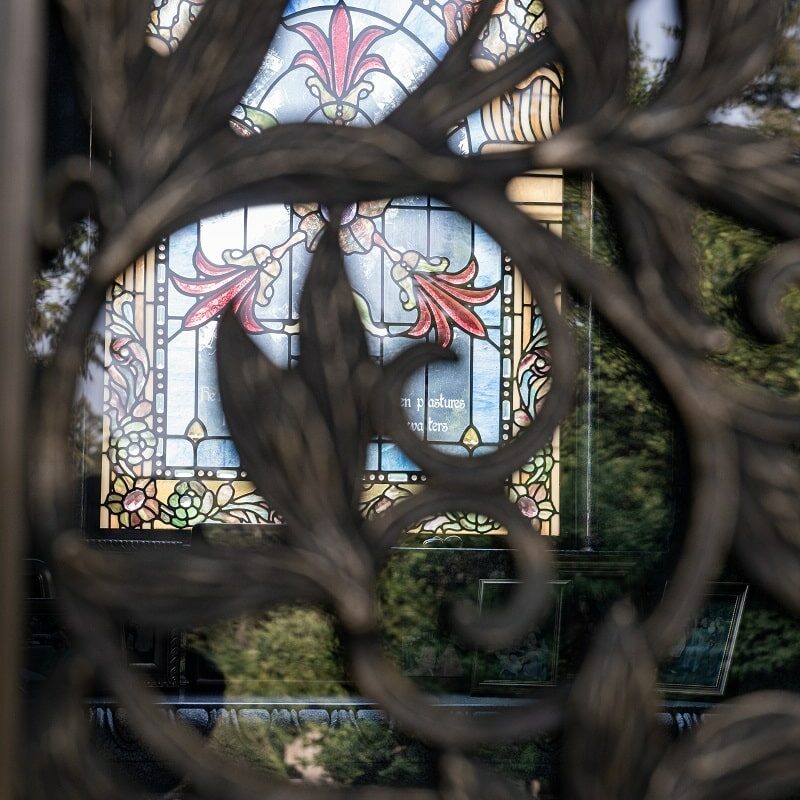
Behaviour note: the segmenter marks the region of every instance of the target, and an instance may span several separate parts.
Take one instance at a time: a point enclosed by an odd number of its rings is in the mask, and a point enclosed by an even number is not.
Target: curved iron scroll
[[[579,798],[773,797],[800,788],[800,698],[775,692],[722,704],[714,721],[672,748],[662,740],[656,723],[655,666],[701,604],[703,588],[733,547],[752,576],[794,613],[800,612],[800,475],[788,449],[800,431],[800,406],[724,382],[709,370],[704,357],[725,338],[697,309],[689,226],[691,201],[701,200],[787,240],[755,277],[751,296],[758,321],[768,335],[777,332],[775,299],[800,266],[800,169],[783,143],[706,125],[707,114],[766,67],[773,51],[781,4],[776,0],[703,0],[682,3],[684,38],[676,65],[659,96],[643,109],[625,104],[628,39],[625,0],[554,0],[548,7],[549,35],[487,74],[473,69],[469,53],[496,3],[483,0],[466,32],[430,77],[383,123],[371,129],[284,124],[244,140],[229,131],[227,114],[243,94],[282,15],[281,0],[209,0],[176,54],[160,59],[143,42],[150,0],[61,0],[87,90],[92,91],[95,131],[116,155],[112,169],[68,161],[53,175],[43,236],[58,242],[57,214],[65,188],[83,182],[96,193],[104,239],[40,392],[31,481],[36,529],[56,568],[61,601],[79,647],[58,687],[31,758],[32,796],[71,798],[127,796],[93,760],[80,699],[87,682],[98,677],[127,709],[131,724],[150,750],[188,778],[188,796],[221,798],[430,797],[461,798],[513,797],[515,791],[468,760],[469,751],[480,745],[564,728],[568,796]],[[542,609],[551,556],[544,541],[525,526],[502,492],[503,480],[549,440],[572,399],[575,360],[569,330],[551,302],[543,304],[556,373],[545,407],[526,433],[496,453],[464,461],[438,453],[408,432],[399,400],[404,375],[445,353],[423,345],[383,370],[370,361],[332,226],[316,254],[301,303],[302,351],[299,369],[282,372],[260,355],[230,314],[219,328],[219,370],[226,414],[249,475],[290,525],[289,540],[269,551],[201,545],[184,554],[91,552],[63,522],[70,518],[69,410],[87,338],[110,282],[146,247],[184,222],[247,203],[317,199],[335,209],[360,200],[410,194],[436,195],[479,225],[503,245],[540,301],[561,284],[587,299],[656,372],[679,413],[690,443],[694,488],[681,555],[663,602],[643,621],[625,604],[612,610],[572,691],[496,717],[466,719],[436,706],[385,660],[378,643],[374,585],[388,552],[408,524],[441,509],[480,511],[508,527],[522,583],[507,607],[487,620],[468,607],[456,609],[454,621],[463,638],[480,648],[498,647],[522,633]],[[281,784],[230,766],[179,726],[165,725],[149,694],[126,670],[109,628],[112,612],[171,626],[190,626],[294,601],[323,604],[335,614],[358,689],[381,704],[398,724],[442,753],[439,791],[317,788]],[[610,273],[533,222],[505,198],[506,182],[530,168],[591,171],[608,195],[624,246],[624,273]],[[446,136],[452,124],[555,57],[566,65],[566,125],[553,139],[510,152],[462,158],[447,151]],[[363,521],[356,505],[367,440],[378,430],[392,436],[431,477],[424,491],[375,520]],[[312,474],[318,491],[313,497],[302,491]]]

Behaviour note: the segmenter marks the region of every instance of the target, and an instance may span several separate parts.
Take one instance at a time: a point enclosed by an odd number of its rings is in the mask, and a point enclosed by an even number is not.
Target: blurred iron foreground
[[[7,286],[2,295],[4,449],[0,692],[0,797],[54,798],[135,797],[90,746],[84,696],[99,684],[126,710],[126,722],[151,753],[185,778],[181,796],[201,798],[503,798],[519,792],[470,758],[476,748],[562,730],[564,795],[576,798],[775,798],[800,794],[800,698],[790,693],[761,693],[726,702],[694,733],[670,744],[657,718],[656,668],[696,614],[729,551],[735,550],[751,578],[794,614],[800,612],[799,474],[790,448],[800,431],[800,407],[712,373],[706,358],[726,337],[699,313],[689,225],[691,204],[697,200],[775,235],[782,243],[751,279],[752,315],[766,339],[779,335],[778,298],[800,264],[800,168],[787,144],[705,124],[708,115],[769,65],[783,5],[775,0],[709,0],[683,4],[683,48],[663,90],[647,107],[626,103],[627,2],[562,0],[547,6],[549,34],[489,73],[473,69],[469,54],[495,3],[484,0],[440,66],[394,113],[374,128],[289,124],[237,140],[227,119],[252,78],[284,10],[278,0],[209,0],[176,53],[162,59],[144,44],[150,3],[143,0],[61,0],[85,92],[92,97],[94,135],[115,155],[109,167],[70,158],[50,175],[43,220],[34,219],[41,102],[37,102],[43,39],[40,2],[8,0],[0,18],[4,135],[0,143]],[[573,400],[576,366],[571,331],[552,300],[559,285],[587,300],[658,376],[687,434],[694,484],[681,551],[662,602],[643,620],[624,602],[611,609],[572,688],[490,715],[467,715],[432,700],[388,662],[380,647],[374,585],[403,529],[425,516],[454,509],[484,513],[507,528],[519,581],[504,607],[480,617],[472,606],[456,608],[453,624],[462,641],[481,650],[512,644],[544,612],[554,565],[550,549],[505,498],[503,481],[549,442]],[[262,355],[229,312],[219,326],[218,363],[225,413],[250,478],[288,524],[288,536],[268,548],[204,544],[161,552],[101,553],[70,528],[73,488],[69,446],[70,410],[87,340],[111,282],[149,246],[183,223],[250,203],[299,202],[312,198],[331,208],[332,222],[316,252],[302,298],[300,366],[283,372]],[[337,243],[337,210],[358,201],[406,195],[435,195],[482,227],[504,247],[541,304],[553,354],[552,389],[531,427],[495,453],[467,459],[449,456],[420,441],[407,427],[401,406],[401,386],[414,369],[443,356],[440,349],[422,344],[385,368],[372,362]],[[334,613],[353,681],[403,730],[439,752],[439,789],[344,788],[281,783],[208,750],[190,727],[165,723],[154,693],[131,674],[118,642],[114,619],[183,629],[293,602],[319,604]],[[29,410],[24,363],[25,306],[37,244],[57,246],[76,185],[90,188],[99,211],[102,240],[57,352]],[[507,181],[534,167],[590,173],[606,194],[624,246],[624,272],[604,270],[575,246],[545,231],[506,198]],[[461,158],[447,149],[448,130],[465,116],[553,59],[565,65],[565,123],[553,139],[511,151]],[[49,564],[73,644],[27,741],[19,730],[20,558],[31,536]],[[423,491],[367,522],[357,510],[367,442],[376,432],[391,438],[431,477]],[[33,530],[25,525],[25,483]]]

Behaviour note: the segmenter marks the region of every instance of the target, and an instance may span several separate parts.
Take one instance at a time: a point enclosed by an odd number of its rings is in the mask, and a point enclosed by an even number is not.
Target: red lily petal
[[[358,80],[354,75],[363,57],[368,49],[375,41],[388,33],[386,29],[376,26],[370,26],[362,31],[356,39],[352,47],[348,68],[347,79],[348,87]],[[387,69],[384,61],[382,68]]]
[[[377,55],[373,55],[366,58],[362,59],[355,69],[353,77],[353,84],[357,83],[370,71],[378,70],[389,71],[386,63],[382,57]]]
[[[442,283],[436,282],[436,285],[442,290],[462,301],[474,305],[484,305],[493,299],[497,295],[498,287],[492,286],[482,289],[454,287],[446,283]]]
[[[292,63],[291,67],[303,66],[307,66],[321,78],[327,84],[330,79],[327,68],[318,55],[309,51],[301,51],[295,58]]]
[[[423,296],[422,298],[418,298],[419,302],[419,312],[417,321],[413,327],[406,334],[412,337],[421,337],[427,335],[432,325],[432,319],[427,298]]]
[[[325,65],[329,83],[331,80],[332,72],[333,68],[330,47],[329,43],[321,29],[316,25],[309,23],[301,23],[294,26],[289,26],[289,29],[300,33],[309,43],[322,60]]]
[[[434,303],[431,306],[437,334],[437,341],[440,346],[446,348],[451,344],[453,336],[453,331],[450,322],[443,312],[442,308]]]
[[[349,10],[340,2],[336,7],[331,18],[329,34],[333,59],[333,78],[336,95],[341,98],[345,93],[345,83],[347,74],[350,51],[352,43],[352,27]]]
[[[255,316],[255,299],[257,287],[254,282],[251,287],[236,298],[232,305],[233,310],[238,316],[245,330],[251,333],[260,333],[266,330],[263,325],[259,322]]]
[[[437,307],[447,313],[457,326],[477,337],[485,338],[486,330],[482,321],[472,310],[428,278],[415,273],[414,277],[417,283],[418,290],[427,294],[431,300],[435,316]]]
[[[237,280],[242,271],[237,270],[236,273],[214,280],[201,278],[197,279],[188,279],[173,275],[172,280],[179,289],[183,293],[195,296],[200,296],[215,292],[224,287]]]
[[[196,304],[187,315],[184,320],[184,328],[198,327],[214,317],[219,313],[240,293],[256,280],[258,274],[257,271],[249,271],[244,276],[215,292]]]
[[[215,264],[208,260],[204,253],[199,248],[195,251],[194,258],[194,266],[202,273],[209,276],[225,275],[229,275],[239,270],[239,268],[234,266],[228,265],[220,266]]]
[[[414,276],[429,282],[436,286],[439,290],[448,294],[463,303],[467,303],[471,305],[482,305],[490,301],[497,293],[498,287],[494,286],[478,289],[471,287],[462,287],[453,285],[448,281],[441,279],[441,275],[425,276],[419,273]]]
[[[471,281],[474,277],[477,271],[477,262],[473,257],[464,269],[456,273],[438,273],[441,278],[452,284],[462,285]]]

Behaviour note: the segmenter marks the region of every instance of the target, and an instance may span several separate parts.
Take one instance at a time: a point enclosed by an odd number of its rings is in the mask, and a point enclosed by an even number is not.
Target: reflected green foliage
[[[596,550],[659,552],[667,548],[673,525],[673,431],[669,411],[654,393],[654,379],[634,356],[595,318],[591,351],[584,340],[587,361],[591,358],[592,392],[586,391],[589,365],[582,368],[582,390],[576,402],[572,442],[566,440],[562,460],[562,523],[568,546],[573,542],[583,545],[586,534],[586,515],[588,506],[591,546]],[[585,313],[578,312],[576,321],[589,325]],[[591,458],[591,473],[588,503],[586,481]],[[587,434],[587,421],[590,410],[592,415],[591,438]]]
[[[786,339],[778,344],[765,345],[751,334],[743,308],[743,290],[746,279],[770,253],[777,242],[770,237],[715,212],[700,210],[694,220],[694,241],[701,272],[701,296],[706,312],[732,334],[732,343],[728,351],[712,358],[728,379],[751,382],[780,395],[797,398],[800,392],[800,290],[792,287],[784,295],[781,306],[784,315]],[[743,616],[731,669],[728,695],[768,688],[797,688],[800,671],[800,627],[797,620],[756,592],[752,592]],[[747,87],[739,101],[747,112],[751,124],[761,135],[788,137],[800,155],[800,99],[796,88],[800,85],[800,2],[788,0],[785,7],[785,24],[776,58],[770,70]]]
[[[71,442],[72,450],[78,472],[80,476],[99,475],[101,467],[101,455],[100,450],[103,433],[103,424],[101,415],[95,410],[85,396],[81,395],[75,402],[74,409],[74,423],[71,433]]]
[[[308,727],[301,730],[254,722],[240,723],[238,729],[229,724],[218,724],[212,735],[212,745],[248,765],[274,776],[314,783],[336,784],[346,786],[380,786],[435,787],[438,780],[437,755],[423,744],[388,726],[372,722],[349,723],[333,728]],[[520,789],[529,791],[532,783],[546,790],[551,768],[545,751],[536,743],[521,743],[491,748],[483,748],[476,753],[476,758],[489,768],[501,774]]]
[[[230,755],[250,767],[276,777],[288,778],[294,776],[286,763],[285,756],[286,747],[297,735],[288,729],[253,720],[254,721],[240,720],[236,727],[228,723],[218,724],[212,733],[210,741],[213,747]]]
[[[651,372],[597,315],[580,302],[573,303],[569,313],[581,361],[574,411],[562,426],[562,491],[561,495],[562,547],[581,548],[590,542],[592,549],[604,551],[631,551],[655,554],[667,549],[674,524],[673,488],[676,481],[673,426],[671,412],[661,397],[659,385]],[[615,271],[622,258],[609,207],[602,196],[591,197],[586,183],[570,183],[566,190],[567,227],[576,243],[592,255],[597,264]],[[638,79],[652,81],[651,73],[639,62]],[[640,90],[643,97],[655,90],[650,82]]]
[[[462,594],[461,586],[470,580],[460,571],[456,560],[438,558],[438,553],[422,550],[405,550],[392,556],[379,584],[379,596],[384,646],[388,656],[393,662],[425,684],[425,677],[441,677],[468,676],[471,668],[471,656],[453,645],[453,641],[443,634],[440,617],[445,596],[449,599]],[[477,585],[476,581],[472,599],[476,599]]]
[[[213,662],[225,677],[227,698],[247,696],[295,697],[345,696],[351,692],[342,662],[339,642],[329,616],[318,610],[292,607],[277,609],[257,618],[243,618],[189,633],[188,645]],[[380,619],[386,656],[399,667],[412,674],[423,684],[439,685],[441,678],[453,678],[463,689],[470,679],[473,655],[461,649],[442,632],[440,616],[445,600],[461,596],[477,600],[478,577],[508,577],[505,572],[490,563],[494,556],[478,554],[466,560],[446,554],[453,551],[406,550],[394,553],[381,578],[378,588]]]
[[[575,410],[562,429],[562,546],[569,548],[584,544],[587,506],[592,547],[598,551],[632,550],[641,552],[642,582],[652,600],[661,595],[664,577],[659,575],[657,551],[668,549],[673,532],[680,527],[674,513],[688,498],[676,496],[689,482],[671,414],[659,396],[656,381],[596,318],[589,347],[587,310],[579,305],[573,312],[573,323],[585,365],[591,357],[593,386],[591,397],[587,391],[587,368],[582,369]],[[800,290],[790,289],[782,300],[788,338],[775,346],[760,342],[749,327],[744,305],[745,280],[771,253],[777,242],[770,237],[710,209],[697,209],[693,222],[694,251],[699,272],[699,290],[703,311],[732,334],[729,350],[710,359],[728,380],[753,383],[784,396],[796,397],[800,391]],[[796,687],[800,666],[800,630],[796,621],[775,607],[757,603],[753,594],[745,609],[731,671],[729,695],[772,686]],[[800,2],[787,2],[783,41],[774,65],[727,108],[765,136],[788,136],[800,144],[797,87],[800,81]],[[591,205],[584,186],[573,184],[567,187],[568,228],[575,240],[608,270],[618,269],[620,248],[609,209],[600,196]],[[656,94],[672,65],[647,63],[637,38],[633,37],[629,98],[636,105],[645,105]],[[587,462],[591,454],[593,464],[589,502],[586,497]],[[594,421],[590,446],[586,424],[590,403]]]
[[[752,593],[743,615],[729,678],[728,694],[739,694],[765,689],[797,689],[800,672],[800,624],[764,598]]]
[[[568,548],[589,546],[598,551],[630,551],[644,553],[640,568],[646,573],[656,555],[668,548],[674,524],[674,485],[682,476],[676,475],[674,431],[670,409],[662,400],[656,379],[636,355],[583,302],[574,303],[570,315],[582,363],[578,379],[575,408],[562,427],[561,546]],[[565,190],[565,231],[600,266],[616,272],[622,260],[613,214],[602,194],[591,191],[586,181],[567,182]],[[637,30],[631,35],[628,99],[632,105],[643,106],[654,100],[672,65],[667,62],[647,59]]]
[[[595,371],[597,422],[593,444],[594,458],[599,468],[594,472],[592,506],[596,536],[594,546],[605,549],[658,551],[665,548],[672,528],[672,432],[670,418],[664,406],[647,390],[648,378],[640,364],[625,351],[617,349],[601,334],[595,342],[604,350],[596,353],[594,364]]]
[[[348,726],[327,732],[320,740],[320,751],[318,762],[337,783],[348,785],[433,786],[436,781],[436,764],[432,752],[422,744],[407,737],[391,728],[371,723],[362,723],[357,726]],[[522,789],[528,789],[532,781],[537,780],[541,783],[548,768],[544,765],[546,759],[541,748],[533,743],[520,743],[491,748],[483,748],[476,753],[477,759]]]
[[[800,393],[800,361],[797,356],[800,345],[800,289],[790,288],[781,304],[786,320],[787,339],[779,344],[768,345],[757,340],[747,325],[747,319],[742,308],[745,279],[768,257],[776,241],[729,218],[707,210],[697,212],[694,224],[694,239],[696,252],[701,269],[701,295],[705,311],[732,334],[730,347],[726,352],[714,357],[714,363],[724,369],[728,379],[753,383],[780,394],[790,396]]]
[[[627,95],[628,102],[635,106],[645,106],[654,99],[665,79],[672,64],[666,59],[653,60],[646,55],[638,28],[630,34],[629,69]],[[673,29],[667,32],[677,39],[679,32]]]
[[[200,631],[190,632],[187,643],[215,663],[226,678],[226,697],[257,696],[282,696],[305,697],[346,695],[339,643],[328,617],[313,608],[282,608],[267,613],[257,619],[245,618],[234,620]]]
[[[336,783],[347,785],[430,786],[435,784],[435,762],[433,754],[421,743],[400,734],[391,728],[375,723],[362,723],[357,726],[350,725],[326,732],[320,740],[318,762]]]
[[[477,758],[493,770],[535,797],[534,788],[546,793],[550,782],[549,775],[551,767],[548,763],[547,750],[534,743],[520,743],[500,746],[495,748],[484,748],[477,753]]]

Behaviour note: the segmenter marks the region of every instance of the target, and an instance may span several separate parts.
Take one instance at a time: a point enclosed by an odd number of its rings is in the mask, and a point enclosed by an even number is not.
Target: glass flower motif
[[[497,285],[479,289],[468,285],[477,274],[477,263],[474,258],[460,272],[446,272],[450,262],[444,258],[426,260],[418,252],[408,251],[394,264],[391,271],[392,278],[400,286],[402,306],[409,311],[418,308],[418,320],[404,335],[412,337],[424,337],[433,329],[436,333],[438,345],[448,347],[453,339],[453,327],[457,327],[478,338],[485,338],[487,334],[485,326],[479,316],[474,313],[472,306],[486,304],[494,298],[498,290]]]
[[[131,334],[125,333],[112,337],[109,346],[110,363],[107,368],[109,388],[108,406],[118,422],[124,419],[130,414],[141,416],[134,407],[145,389],[149,368],[149,358],[145,345]],[[143,407],[142,411],[150,410]]]
[[[117,475],[114,479],[109,493],[106,499],[106,505],[112,514],[117,515],[121,527],[140,527],[143,523],[152,521],[158,516],[160,509],[160,504],[156,496],[156,482],[150,478],[137,478],[126,475]]]
[[[376,243],[376,228],[374,220],[382,216],[389,204],[389,200],[378,200],[376,201],[364,201],[345,207],[340,223],[340,248],[345,255],[369,252]],[[293,210],[300,218],[299,228],[306,235],[306,246],[310,253],[315,249],[325,229],[330,222],[329,210],[318,203],[298,203],[293,206]]]
[[[343,125],[351,122],[358,114],[359,101],[369,95],[375,87],[364,78],[369,72],[377,70],[389,71],[383,56],[368,53],[369,48],[379,39],[390,32],[381,26],[369,26],[364,28],[354,40],[351,14],[343,2],[339,2],[332,13],[327,34],[318,26],[308,21],[287,27],[298,33],[308,42],[312,49],[299,52],[292,61],[292,67],[306,66],[314,74],[305,82],[310,91],[319,101],[321,109],[326,118],[335,124]]]
[[[222,253],[223,265],[213,264],[199,248],[195,251],[193,262],[199,277],[189,279],[174,274],[171,279],[182,293],[199,298],[186,315],[183,322],[184,327],[188,329],[199,327],[218,315],[230,303],[243,326],[249,333],[260,333],[267,330],[256,317],[256,306],[268,306],[274,293],[273,284],[282,272],[281,259],[292,246],[303,239],[303,233],[297,232],[284,243],[273,248],[260,245],[248,251],[226,250]]]
[[[515,421],[521,428],[530,425],[535,415],[540,412],[551,386],[550,376],[552,365],[552,359],[548,339],[548,334],[540,314],[535,314],[531,339],[521,357],[518,365],[516,378],[519,390],[522,407],[515,412]]]

